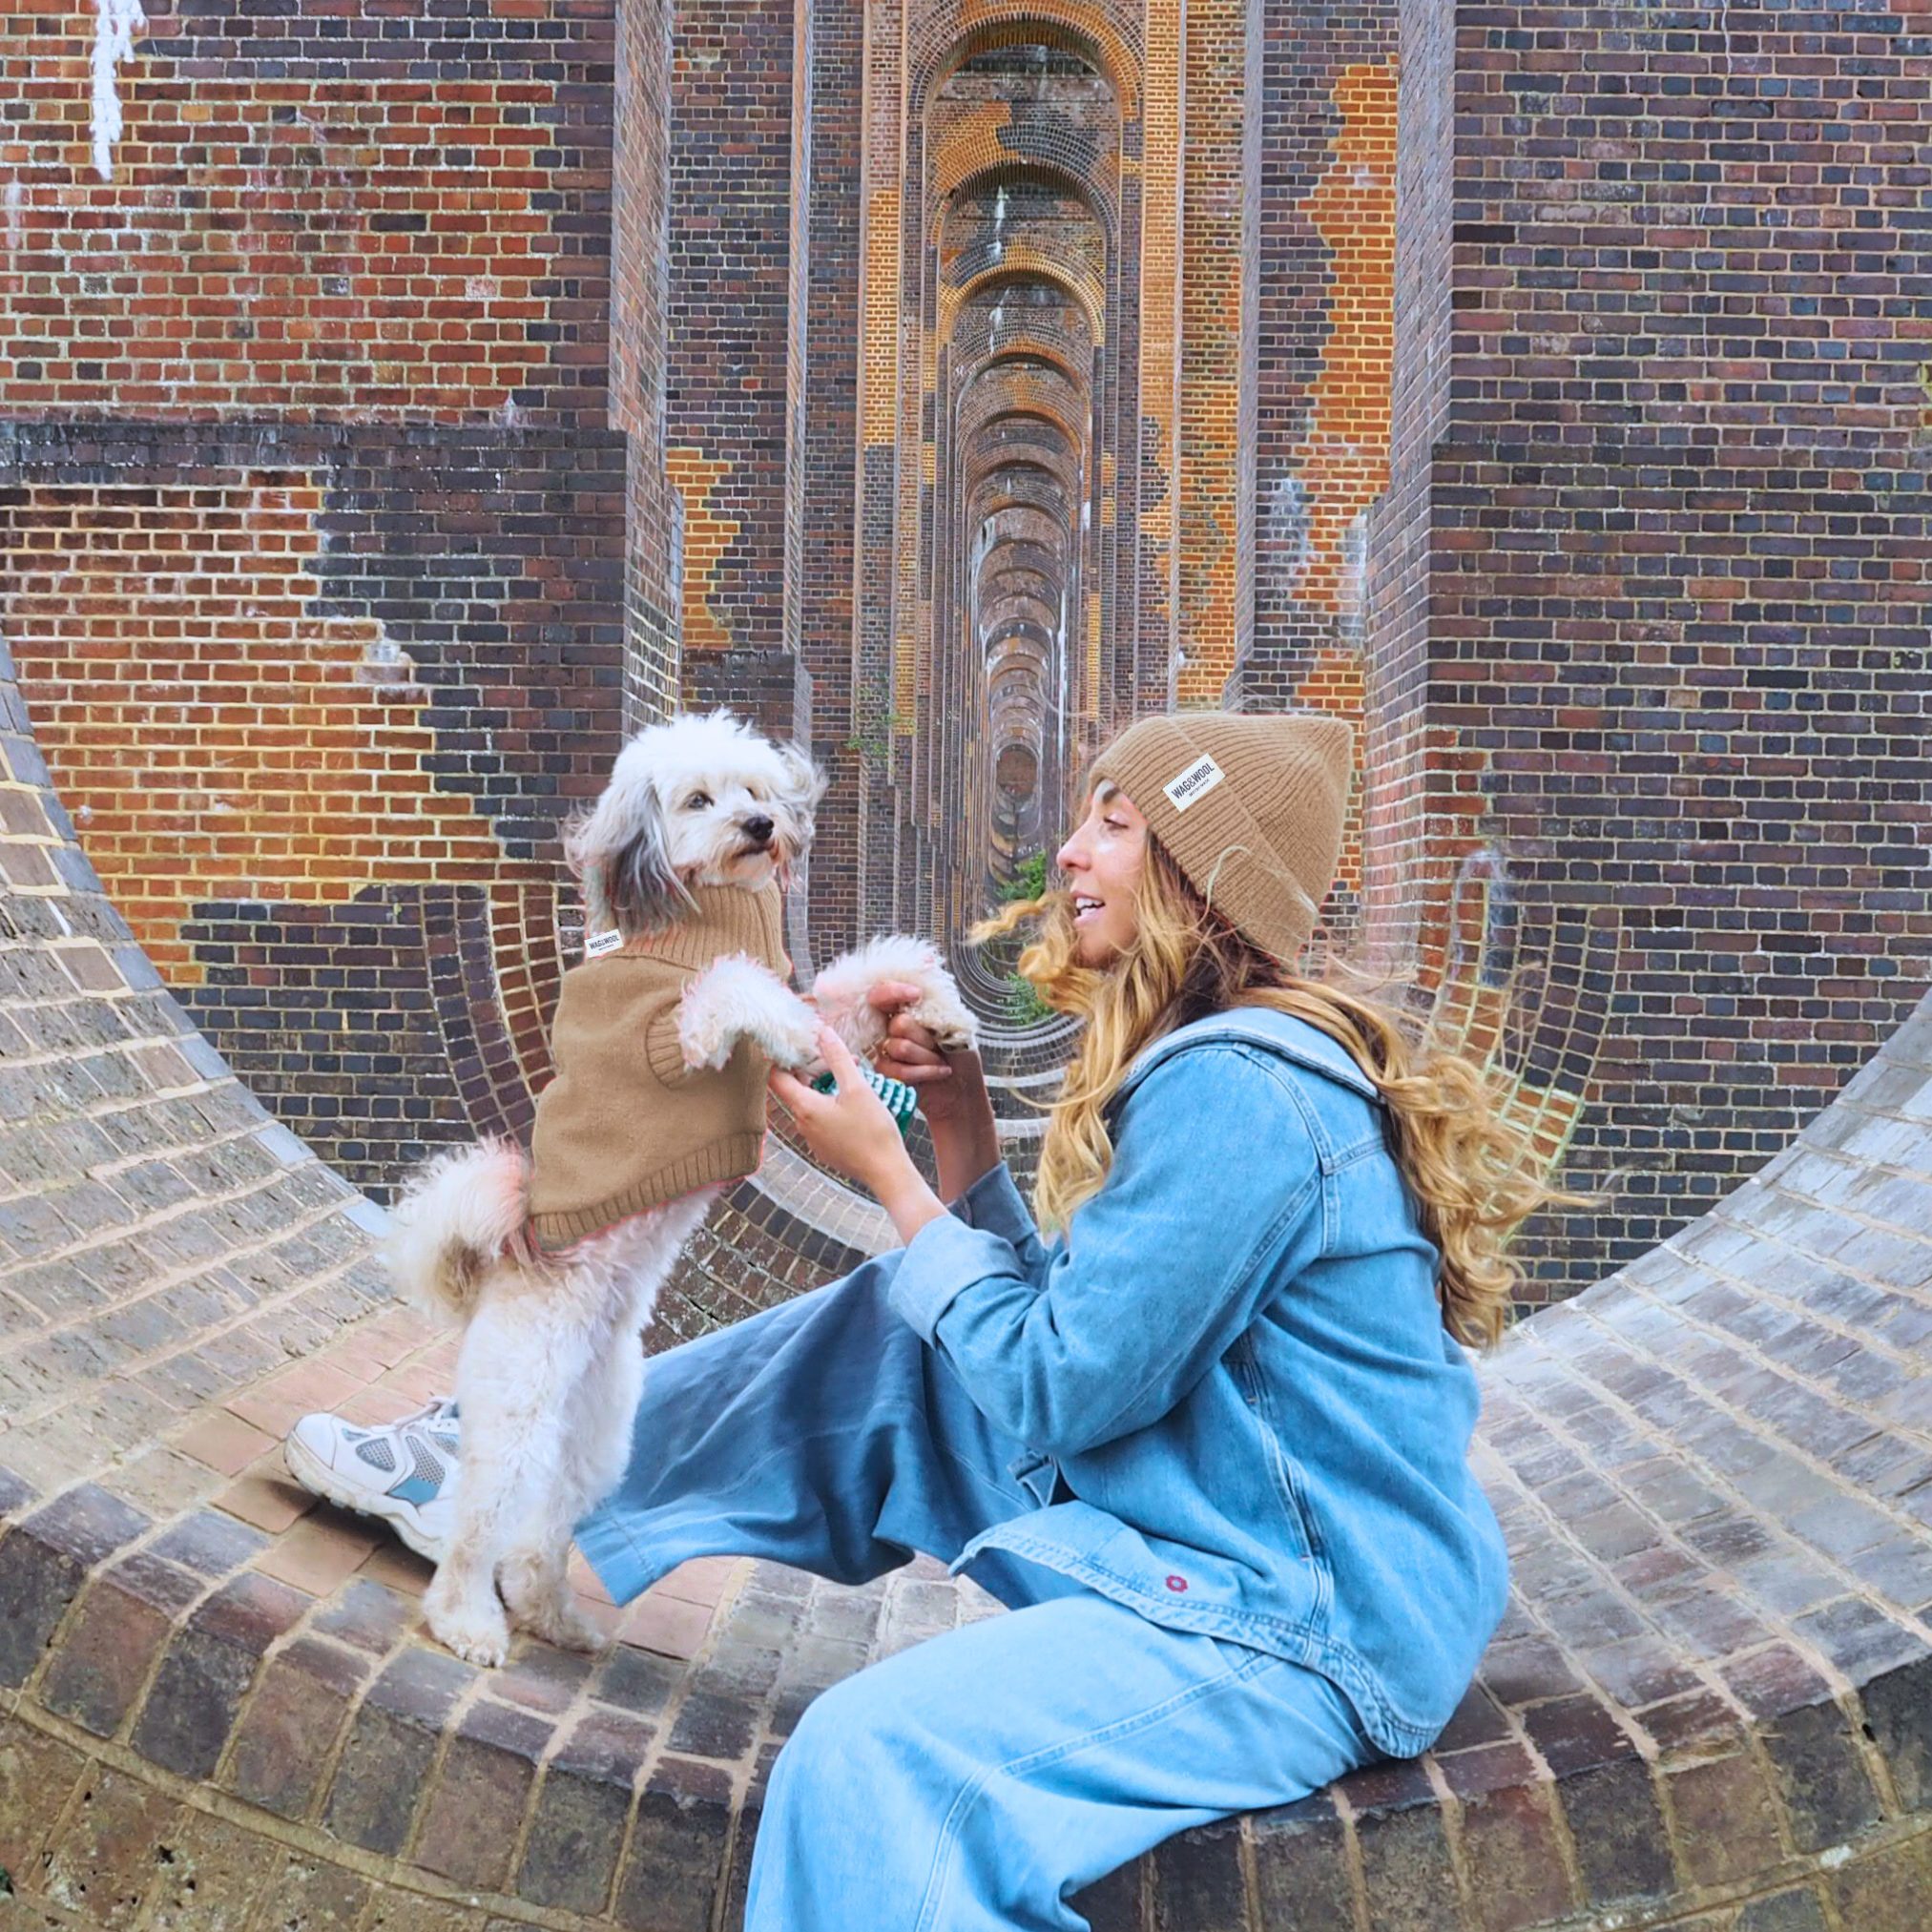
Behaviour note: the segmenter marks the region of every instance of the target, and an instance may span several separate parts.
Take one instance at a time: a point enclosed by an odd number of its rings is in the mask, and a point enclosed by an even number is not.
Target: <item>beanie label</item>
[[[1204,754],[1162,789],[1177,812],[1182,812],[1223,780],[1224,774],[1212,756]]]

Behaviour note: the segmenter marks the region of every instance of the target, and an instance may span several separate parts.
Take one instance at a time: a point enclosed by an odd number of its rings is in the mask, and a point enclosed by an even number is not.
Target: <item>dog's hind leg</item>
[[[604,1635],[571,1600],[566,1568],[573,1526],[615,1488],[631,1458],[634,1427],[646,1371],[640,1333],[650,1319],[662,1284],[693,1232],[703,1219],[719,1191],[714,1185],[686,1195],[612,1236],[604,1252],[585,1258],[584,1290],[598,1277],[608,1283],[608,1292],[592,1297],[606,1313],[582,1375],[566,1399],[556,1484],[518,1524],[500,1573],[513,1622],[564,1648],[602,1649]]]
[[[615,1485],[628,1458],[644,1366],[641,1338],[619,1329],[596,1353],[565,1402],[571,1424],[561,1442],[556,1488],[534,1499],[515,1530],[500,1571],[504,1597],[513,1624],[561,1648],[594,1652],[605,1647],[607,1636],[572,1600],[567,1568],[573,1525]]]
[[[555,1509],[571,1397],[595,1353],[592,1331],[523,1284],[509,1286],[500,1279],[486,1287],[464,1339],[457,1377],[462,1445],[454,1527],[446,1555],[425,1598],[425,1611],[433,1633],[454,1652],[480,1666],[501,1664],[509,1647],[508,1621],[497,1594],[497,1568],[511,1535],[533,1512]]]

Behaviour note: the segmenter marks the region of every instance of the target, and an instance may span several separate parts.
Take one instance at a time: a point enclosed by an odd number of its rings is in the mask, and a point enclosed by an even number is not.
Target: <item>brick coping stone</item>
[[[169,1000],[81,857],[0,663],[0,1926],[280,1928],[729,1927],[737,1922],[768,1767],[810,1697],[870,1660],[998,1609],[925,1558],[862,1590],[744,1560],[693,1564],[621,1612],[578,1581],[615,1640],[597,1660],[522,1641],[503,1672],[477,1672],[426,1640],[414,1603],[427,1570],[367,1525],[310,1501],[279,1473],[280,1434],[312,1405],[386,1419],[448,1384],[449,1343],[391,1304],[367,1255],[380,1215],[262,1112]],[[1479,1465],[1511,1540],[1517,1591],[1474,1690],[1427,1758],[1369,1768],[1298,1805],[1183,1835],[1080,1901],[1100,1932],[1464,1932],[1686,1925],[1707,1932],[1917,1932],[1932,1916],[1932,1000],[1797,1142],[1703,1220],[1590,1292],[1527,1321],[1487,1363]]]

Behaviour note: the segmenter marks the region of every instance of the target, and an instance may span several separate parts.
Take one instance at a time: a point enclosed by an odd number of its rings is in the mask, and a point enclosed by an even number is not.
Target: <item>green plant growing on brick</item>
[[[858,752],[870,767],[883,771],[889,765],[893,737],[911,729],[911,718],[891,709],[888,687],[877,679],[862,679],[855,689],[853,702],[854,729],[843,741],[845,750]]]
[[[1037,899],[1046,893],[1046,854],[1042,851],[1030,854],[1019,862],[1010,880],[1000,888],[998,896],[1002,904],[1010,904]]]
[[[1008,973],[1004,1001],[1004,1015],[1009,1025],[1022,1028],[1055,1016],[1055,1009],[1043,999],[1033,984],[1016,971]]]
[[[1044,1001],[1032,985],[1009,966],[1019,949],[1017,937],[1008,933],[990,943],[995,963],[1007,962],[1002,1015],[1010,1026],[1023,1027],[1054,1017],[1054,1009]],[[1036,850],[1017,862],[1011,877],[996,890],[996,901],[1004,905],[1039,899],[1048,891],[1046,853]]]

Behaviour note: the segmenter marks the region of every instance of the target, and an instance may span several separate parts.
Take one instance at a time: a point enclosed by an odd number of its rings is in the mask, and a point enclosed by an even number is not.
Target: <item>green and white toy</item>
[[[918,1105],[916,1091],[909,1085],[880,1073],[870,1067],[862,1066],[859,1069],[867,1083],[879,1096],[892,1115],[903,1136],[907,1132]],[[815,1091],[829,1093],[836,1091],[836,1080],[829,1070],[811,1082]]]

